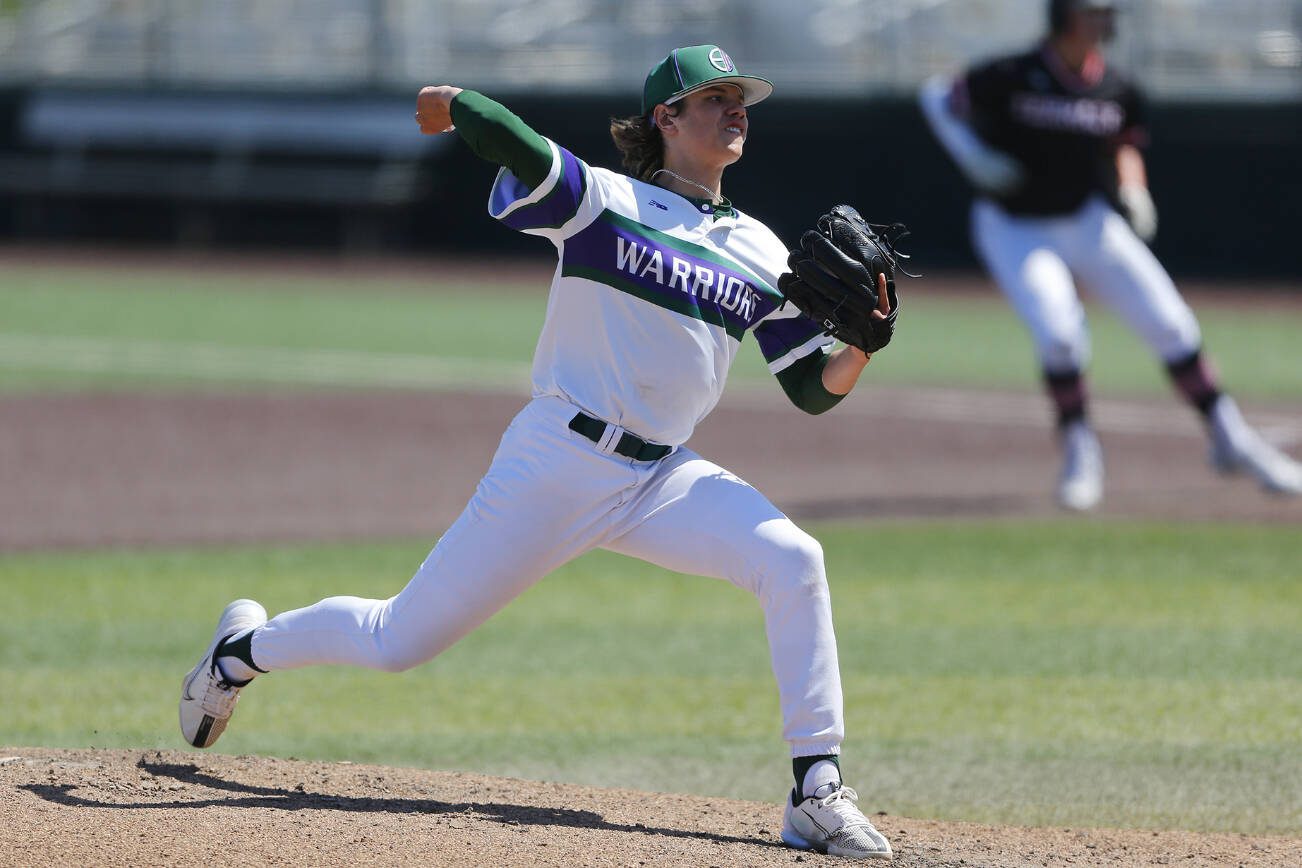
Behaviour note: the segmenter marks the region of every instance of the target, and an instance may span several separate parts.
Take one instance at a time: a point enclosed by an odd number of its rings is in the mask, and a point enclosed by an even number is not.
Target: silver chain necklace
[[[708,194],[710,201],[714,202],[716,195],[719,200],[718,204],[720,208],[731,209],[732,207],[730,200],[725,196],[714,191],[703,185],[686,178],[668,169],[662,168],[653,173],[651,178],[652,182],[658,174],[664,173],[679,181],[699,189]]]

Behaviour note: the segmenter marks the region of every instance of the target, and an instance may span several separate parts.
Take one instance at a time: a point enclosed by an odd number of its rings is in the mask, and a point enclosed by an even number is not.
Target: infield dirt
[[[507,394],[311,392],[252,393],[19,395],[0,399],[0,488],[0,551],[109,546],[192,545],[413,536],[434,539],[456,518],[490,461],[501,433],[527,397]],[[797,520],[944,517],[1035,517],[1055,514],[1051,492],[1057,461],[1050,418],[1038,396],[869,387],[857,391],[837,413],[813,418],[794,411],[776,388],[757,393],[733,391],[701,426],[688,445],[748,480]],[[1102,516],[1302,524],[1302,500],[1267,496],[1249,478],[1221,479],[1207,466],[1205,441],[1191,413],[1172,400],[1160,403],[1102,402],[1098,412],[1109,471]],[[1291,433],[1302,432],[1302,408],[1277,404],[1255,418],[1275,420]]]
[[[0,749],[0,864],[7,866],[74,865],[135,866],[210,865],[651,866],[714,866],[845,865],[849,861],[790,850],[779,841],[781,805],[585,787],[424,770],[179,752]],[[893,866],[955,866],[1296,866],[1302,863],[1302,839],[1167,831],[999,827],[878,815],[871,818],[897,848]]]

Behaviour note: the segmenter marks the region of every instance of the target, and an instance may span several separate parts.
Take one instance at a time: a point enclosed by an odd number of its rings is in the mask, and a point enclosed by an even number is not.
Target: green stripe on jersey
[[[684,294],[670,295],[664,292],[651,292],[633,282],[606,271],[579,265],[565,265],[563,275],[583,278],[606,285],[661,307],[724,329],[729,336],[740,342],[745,334],[745,327],[732,326],[725,322],[719,309],[702,309],[693,303],[695,297]]]
[[[613,212],[607,208],[598,218],[617,226],[624,228],[653,242],[659,246],[675,249],[692,256],[712,262],[725,268],[735,270],[749,278],[755,288],[759,291],[770,296],[779,302],[783,299],[782,294],[739,263],[724,256],[714,250],[651,228],[635,220]]]

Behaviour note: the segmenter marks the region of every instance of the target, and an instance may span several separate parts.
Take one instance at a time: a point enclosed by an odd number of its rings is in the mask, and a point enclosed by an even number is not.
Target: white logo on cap
[[[709,61],[714,67],[722,72],[734,72],[736,68],[731,59],[722,49],[716,47],[709,52],[708,57]]]

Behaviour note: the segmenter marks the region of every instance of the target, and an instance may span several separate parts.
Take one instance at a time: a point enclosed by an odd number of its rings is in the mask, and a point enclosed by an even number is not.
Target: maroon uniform
[[[1101,55],[1093,55],[1080,74],[1064,66],[1050,50],[1038,48],[1025,53],[1000,59],[975,68],[957,81],[952,107],[956,114],[967,116],[977,134],[995,148],[1017,159],[1026,171],[1026,182],[1014,193],[995,198],[1008,213],[1045,216],[1073,213],[1093,194],[1101,194],[1117,208],[1116,148],[1122,143],[1145,143],[1143,102],[1136,88],[1104,63]]]

